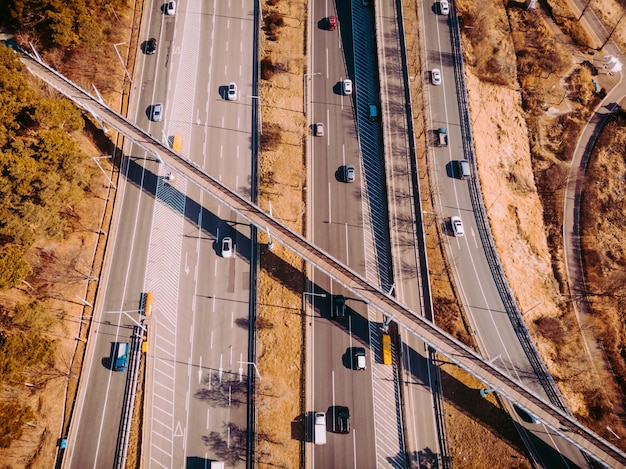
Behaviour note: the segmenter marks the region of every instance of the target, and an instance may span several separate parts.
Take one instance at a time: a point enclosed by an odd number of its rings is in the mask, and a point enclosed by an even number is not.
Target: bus
[[[150,317],[151,316],[152,302],[152,292],[147,292],[146,294],[145,292],[144,303],[144,307],[143,312],[146,317]]]
[[[182,138],[180,134],[174,134],[172,140],[171,149],[175,152],[180,154],[182,142]]]
[[[383,364],[388,365],[392,365],[392,357],[391,338],[389,334],[383,334],[382,337],[383,362]]]

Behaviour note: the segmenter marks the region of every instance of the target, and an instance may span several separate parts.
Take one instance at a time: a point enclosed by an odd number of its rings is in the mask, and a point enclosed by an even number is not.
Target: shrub
[[[22,253],[19,249],[13,248],[9,248],[0,255],[0,290],[7,290],[14,287],[22,282],[26,277],[32,273],[32,268],[24,258]]]
[[[276,67],[272,60],[271,56],[268,56],[261,60],[261,75],[262,79],[266,80],[270,80],[273,76],[276,70]]]
[[[55,317],[49,313],[45,306],[42,302],[36,300],[30,303],[17,305],[14,311],[14,315],[12,319],[13,324],[25,328],[40,332],[48,330],[56,323]]]
[[[16,402],[8,402],[6,403],[0,403],[0,413],[3,417],[0,422],[0,448],[8,448],[14,440],[21,439],[24,425],[29,421],[35,419],[35,415],[30,407],[22,405]]]

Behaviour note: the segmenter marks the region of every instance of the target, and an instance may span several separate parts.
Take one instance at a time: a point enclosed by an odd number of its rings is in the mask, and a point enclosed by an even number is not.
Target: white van
[[[323,412],[315,412],[314,427],[314,443],[318,445],[322,445],[326,444],[326,414]]]

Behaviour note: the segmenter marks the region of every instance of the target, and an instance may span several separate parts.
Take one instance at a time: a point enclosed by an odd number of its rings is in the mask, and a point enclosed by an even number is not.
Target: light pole
[[[260,105],[260,96],[254,95],[248,95],[249,98],[258,100],[257,102],[258,108],[259,124],[259,132],[261,136],[262,134],[262,115]]]
[[[488,212],[493,206],[497,201],[498,199],[502,194],[501,190],[500,192],[497,193],[496,197],[491,204],[487,207],[486,212]],[[489,192],[490,194],[494,194],[493,192]]]
[[[125,73],[129,80],[132,85],[132,79],[127,69],[124,61],[119,51],[117,46],[123,45],[127,45],[126,41],[121,43],[118,43],[113,45],[120,60],[124,69]]]
[[[239,361],[240,367],[240,372],[243,372],[243,370],[241,366],[242,365],[244,364],[251,365],[254,367],[256,374],[259,380],[261,380],[261,376],[260,374],[257,366],[256,363],[252,362],[244,361]]]
[[[98,159],[102,159],[104,158],[108,159],[112,159],[112,155],[104,155],[106,156],[92,157],[94,161],[104,175],[108,180],[113,189],[116,189],[116,187],[112,180],[104,170],[100,164]]]
[[[308,114],[307,113],[307,77],[318,75],[321,75],[321,72],[317,72],[315,73],[305,73],[303,77],[303,89],[304,87],[303,103],[304,115]]]
[[[543,303],[541,302],[543,301],[538,301],[533,303],[532,304],[530,308],[529,308],[525,311],[521,312],[522,317],[523,317],[529,312],[533,309]]]
[[[327,298],[327,294],[323,293],[307,292],[303,292],[302,295],[302,311],[304,312],[306,311],[306,307],[305,298],[307,296]]]

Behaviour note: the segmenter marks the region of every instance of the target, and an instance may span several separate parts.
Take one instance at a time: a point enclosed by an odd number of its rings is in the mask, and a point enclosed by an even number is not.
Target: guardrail
[[[483,198],[479,178],[473,176],[469,181],[470,196],[480,237],[488,263],[508,316],[523,349],[550,402],[571,415],[571,413],[539,354],[524,322],[520,311],[511,290],[499,257],[491,231]],[[460,29],[456,10],[451,8],[449,17],[452,48],[455,70],[455,83],[458,94],[464,157],[470,162],[473,175],[477,174],[472,127],[469,115],[469,101],[464,78],[464,65],[460,37]]]
[[[126,461],[128,450],[128,442],[130,434],[139,374],[139,370],[143,338],[143,326],[134,326],[131,347],[131,351],[129,355],[129,363],[127,373],[127,378],[121,418],[116,447],[114,463],[114,468],[124,469],[126,465]]]
[[[410,87],[410,79],[404,23],[403,6],[403,0],[395,0],[398,20],[399,35],[405,98],[405,110],[407,118],[408,142],[413,181],[412,183],[417,195],[413,197],[417,232],[417,240],[420,264],[419,269],[421,282],[420,286],[422,307],[426,315],[434,321],[431,285],[429,273],[428,257],[426,251],[426,237],[423,220],[423,210],[417,160],[417,152],[415,140],[413,105]],[[443,469],[451,467],[451,461],[443,401],[443,396],[441,385],[440,368],[436,365],[434,381],[440,385],[433,386],[432,390],[435,406],[437,433],[439,444],[439,463]],[[434,362],[434,355],[433,350],[429,348],[428,353],[428,366],[431,367]]]

